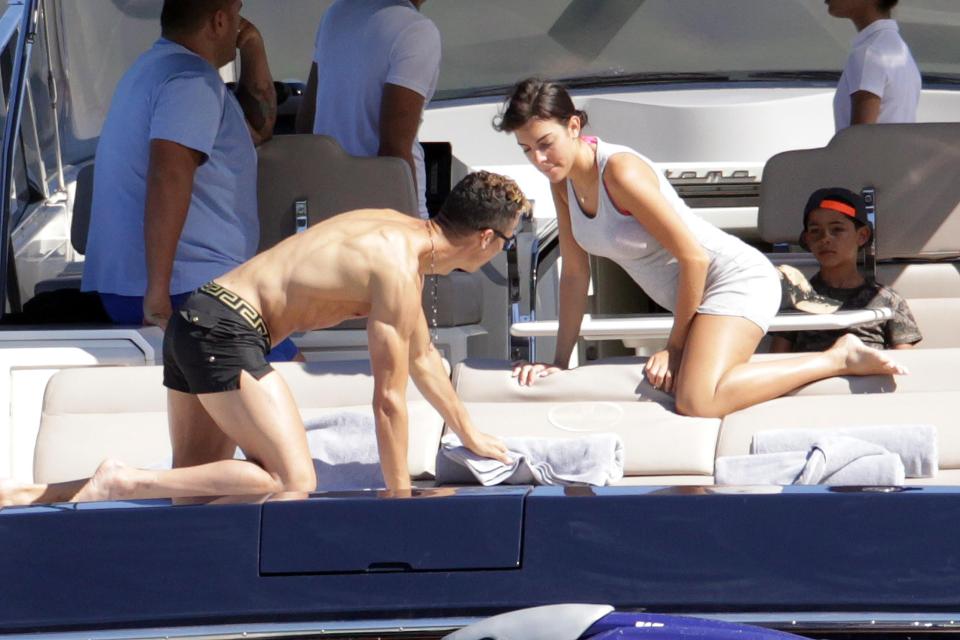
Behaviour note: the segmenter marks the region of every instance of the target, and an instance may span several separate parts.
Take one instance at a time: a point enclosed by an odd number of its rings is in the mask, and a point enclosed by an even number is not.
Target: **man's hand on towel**
[[[518,361],[513,363],[513,369],[512,376],[518,378],[518,381],[521,386],[530,386],[539,378],[545,377],[564,370],[563,368],[557,365],[537,362]]]
[[[461,436],[461,442],[468,449],[477,455],[488,458],[494,459],[506,465],[510,465],[512,461],[505,444],[498,438],[489,434],[477,431],[474,431],[472,434]]]

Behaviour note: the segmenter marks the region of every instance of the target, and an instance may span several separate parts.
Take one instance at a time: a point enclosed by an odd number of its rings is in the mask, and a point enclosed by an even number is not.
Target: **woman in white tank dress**
[[[567,91],[560,85],[529,78],[516,86],[494,125],[498,130],[513,133],[528,159],[550,180],[558,221],[562,262],[557,348],[554,363],[517,363],[514,373],[524,386],[567,367],[578,338],[587,299],[590,254],[608,257],[621,266],[655,302],[674,312],[674,323],[665,349],[651,356],[643,367],[650,385],[674,394],[679,413],[714,418],[785,393],[817,379],[842,374],[906,373],[895,361],[847,334],[826,352],[759,363],[748,362],[780,306],[781,290],[778,272],[761,253],[692,213],[652,161],[631,149],[580,135],[588,116],[576,109]]]

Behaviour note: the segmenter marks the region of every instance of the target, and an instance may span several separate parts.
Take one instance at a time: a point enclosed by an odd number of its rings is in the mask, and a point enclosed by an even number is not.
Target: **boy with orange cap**
[[[872,229],[867,219],[865,204],[860,196],[846,189],[833,187],[814,191],[805,206],[800,245],[815,255],[821,270],[809,280],[813,290],[820,298],[837,300],[840,311],[868,308],[890,308],[893,312],[892,318],[845,329],[784,332],[774,334],[771,352],[805,351],[818,351],[828,348],[844,333],[853,333],[867,345],[880,349],[897,349],[910,348],[923,339],[906,301],[891,288],[863,276],[857,265],[858,253],[872,238]]]

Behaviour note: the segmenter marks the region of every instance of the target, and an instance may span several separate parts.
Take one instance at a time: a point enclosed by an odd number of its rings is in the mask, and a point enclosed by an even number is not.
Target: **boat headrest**
[[[812,192],[823,187],[842,187],[858,193],[869,186],[875,190],[877,259],[938,259],[960,256],[960,215],[953,215],[960,211],[960,123],[855,125],[840,132],[823,148],[784,152],[772,157],[765,166],[760,197],[758,227],[761,238],[770,243],[796,242],[802,227],[803,207]]]

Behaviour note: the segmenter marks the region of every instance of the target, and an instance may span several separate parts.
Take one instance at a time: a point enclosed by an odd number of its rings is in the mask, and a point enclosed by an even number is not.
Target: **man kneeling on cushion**
[[[174,465],[172,470],[140,470],[112,460],[104,461],[91,479],[55,484],[0,488],[0,504],[137,498],[205,496],[315,490],[316,480],[303,422],[285,381],[263,358],[273,345],[295,332],[335,326],[347,318],[367,316],[368,344],[375,384],[373,406],[383,477],[389,490],[409,489],[407,466],[408,434],[406,392],[408,375],[466,447],[479,455],[510,463],[503,442],[474,428],[445,371],[440,355],[433,347],[420,300],[425,274],[447,274],[455,268],[474,272],[513,242],[521,217],[529,215],[530,205],[514,181],[485,171],[468,175],[454,188],[438,216],[426,221],[389,210],[359,210],[335,216],[285,241],[199,288],[172,317],[164,337],[164,383],[168,388],[168,406]],[[248,459],[233,460],[236,445]]]

